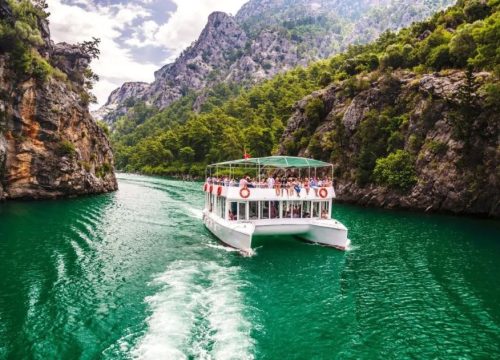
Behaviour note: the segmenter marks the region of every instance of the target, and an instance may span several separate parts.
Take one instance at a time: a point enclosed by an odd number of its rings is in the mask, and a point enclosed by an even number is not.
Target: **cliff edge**
[[[105,132],[90,116],[88,106],[90,95],[89,77],[93,76],[89,67],[93,55],[88,43],[79,45],[55,44],[51,41],[45,11],[28,1],[13,2],[0,0],[0,195],[0,199],[36,199],[108,192],[118,189],[113,167],[113,155]]]

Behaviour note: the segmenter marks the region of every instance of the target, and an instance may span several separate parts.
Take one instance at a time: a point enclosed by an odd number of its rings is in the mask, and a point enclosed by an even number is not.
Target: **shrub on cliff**
[[[71,142],[67,140],[62,140],[59,144],[57,149],[59,154],[62,156],[67,156],[72,157],[76,154],[76,150],[75,145]]]
[[[395,152],[390,154],[386,157],[377,159],[375,168],[373,173],[375,178],[378,183],[386,185],[393,188],[405,190],[411,188],[416,183],[417,179],[414,166],[414,160],[410,153],[404,150],[398,150]]]

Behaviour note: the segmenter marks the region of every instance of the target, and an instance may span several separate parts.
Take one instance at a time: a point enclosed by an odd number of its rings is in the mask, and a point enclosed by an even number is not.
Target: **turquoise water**
[[[353,249],[347,253],[291,239],[266,238],[259,241],[256,255],[249,258],[221,246],[201,224],[202,193],[198,184],[131,175],[119,175],[119,192],[100,196],[47,202],[13,202],[0,204],[0,359],[320,359],[398,358],[500,358],[500,223],[488,220],[376,210],[340,205],[335,206],[335,216],[349,228]]]

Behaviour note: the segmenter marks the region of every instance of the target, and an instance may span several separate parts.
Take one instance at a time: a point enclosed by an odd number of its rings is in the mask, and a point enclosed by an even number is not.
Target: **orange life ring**
[[[322,188],[319,190],[319,194],[321,198],[326,198],[328,194],[328,190],[324,188]]]
[[[217,196],[221,196],[222,192],[222,186],[219,186],[217,190]]]
[[[208,188],[208,184],[206,182],[204,185],[204,192],[206,192]]]
[[[209,192],[212,193],[213,189],[213,185],[210,185]]]
[[[241,197],[245,199],[249,197],[250,196],[250,192],[248,188],[242,188],[239,193]]]

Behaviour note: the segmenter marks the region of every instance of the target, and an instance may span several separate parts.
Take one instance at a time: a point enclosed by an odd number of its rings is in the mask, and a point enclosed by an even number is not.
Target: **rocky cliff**
[[[489,103],[480,86],[492,76],[486,72],[469,75],[459,69],[437,73],[419,75],[406,71],[399,71],[392,74],[378,72],[358,77],[357,82],[353,84],[340,83],[316,92],[297,103],[293,116],[289,120],[281,142],[280,152],[319,158],[334,162],[338,200],[357,204],[391,208],[404,208],[481,215],[500,216],[500,175],[498,168],[500,157],[499,137],[498,104]],[[392,168],[384,168],[387,162],[375,160],[391,153],[399,155]],[[465,125],[467,134],[460,134],[460,124]],[[386,158],[396,159],[397,155],[390,155]]]
[[[199,91],[221,82],[235,82],[241,84],[251,84],[270,77],[299,65],[306,65],[311,61],[327,57],[346,49],[349,44],[363,43],[373,40],[386,29],[397,29],[424,18],[435,11],[451,4],[453,0],[411,1],[406,0],[395,2],[388,0],[302,0],[293,2],[280,0],[252,0],[245,4],[235,17],[219,12],[211,14],[206,25],[199,38],[179,56],[176,61],[163,67],[155,73],[155,81],[148,86],[142,83],[127,83],[112,93],[104,107],[93,115],[110,123],[126,112],[131,103],[130,98],[143,101],[160,109],[164,108],[190,91]]]
[[[118,189],[113,169],[113,157],[109,143],[104,132],[90,116],[88,108],[88,94],[84,87],[85,78],[83,74],[87,71],[91,58],[82,45],[54,44],[50,39],[47,23],[43,9],[36,8],[28,2],[10,3],[0,0],[1,29],[0,36],[0,199],[10,199],[23,198],[34,199],[107,192]]]

